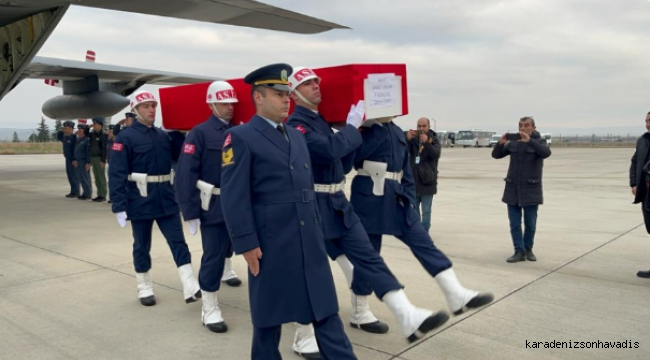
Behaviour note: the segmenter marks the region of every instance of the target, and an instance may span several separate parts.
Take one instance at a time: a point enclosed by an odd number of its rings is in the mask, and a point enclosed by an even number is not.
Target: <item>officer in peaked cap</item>
[[[58,131],[57,136],[58,141],[62,142],[62,146],[64,157],[66,161],[66,171],[71,190],[69,194],[65,195],[68,198],[77,198],[80,194],[80,185],[77,179],[75,168],[73,165],[74,156],[76,141],[76,136],[74,132],[75,123],[71,121],[65,121],[63,124],[62,129]]]
[[[259,69],[247,75],[243,81],[253,86],[251,94],[257,112],[249,122],[226,131],[222,152],[221,199],[225,222],[230,235],[235,253],[243,255],[249,266],[249,297],[253,327],[252,359],[282,359],[278,347],[280,341],[282,324],[292,322],[312,324],[324,359],[356,359],[350,342],[345,333],[340,317],[335,287],[321,229],[319,212],[315,202],[314,183],[307,144],[299,130],[283,126],[290,109],[288,78],[293,69],[288,64],[273,64]]]

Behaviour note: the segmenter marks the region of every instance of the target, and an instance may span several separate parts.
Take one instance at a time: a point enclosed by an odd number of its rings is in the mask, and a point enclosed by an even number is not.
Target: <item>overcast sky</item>
[[[438,129],[458,129],[472,127],[515,126],[520,116],[533,115],[541,131],[545,127],[571,127],[643,126],[645,115],[650,109],[650,45],[650,0],[354,0],[303,1],[291,0],[264,0],[264,2],[348,26],[353,30],[335,30],[316,35],[300,35],[77,7],[70,9],[38,55],[83,60],[87,49],[96,50],[98,63],[234,78],[242,77],[259,66],[276,62],[317,67],[354,63],[398,62],[407,64],[410,114],[399,121],[401,126],[411,126],[420,116],[435,117]],[[41,106],[47,99],[61,94],[61,89],[47,86],[40,80],[30,80],[22,83],[0,102],[0,128],[34,128],[42,115]]]

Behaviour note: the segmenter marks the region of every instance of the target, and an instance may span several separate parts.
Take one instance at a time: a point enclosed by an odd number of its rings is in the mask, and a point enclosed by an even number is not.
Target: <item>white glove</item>
[[[122,227],[126,227],[126,222],[127,216],[126,212],[121,212],[116,214],[117,220],[120,226]]]
[[[200,220],[198,219],[194,219],[192,220],[188,220],[188,223],[191,234],[194,235],[196,234],[198,229],[200,225]]]
[[[363,120],[365,113],[365,104],[364,100],[360,100],[356,106],[352,105],[349,113],[347,119],[347,124],[355,126],[357,128],[359,128]]]

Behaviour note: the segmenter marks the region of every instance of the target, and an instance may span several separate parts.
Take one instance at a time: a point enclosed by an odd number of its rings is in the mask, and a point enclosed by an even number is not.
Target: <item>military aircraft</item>
[[[344,26],[251,0],[35,0],[0,0],[0,101],[24,79],[44,79],[49,84],[61,85],[64,94],[46,101],[43,106],[43,113],[53,119],[89,118],[95,116],[108,117],[114,115],[129,104],[127,97],[144,84],[175,85],[220,80],[218,78],[141,69],[79,61],[35,56],[61,20],[71,5],[105,9],[254,28],[304,34],[313,34],[335,29],[350,29]]]

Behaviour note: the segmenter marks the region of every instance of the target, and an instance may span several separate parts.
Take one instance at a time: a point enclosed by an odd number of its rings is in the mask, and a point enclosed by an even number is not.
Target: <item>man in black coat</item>
[[[532,117],[522,117],[519,122],[519,131],[520,139],[508,142],[506,138],[507,134],[503,135],[492,151],[492,158],[500,159],[510,155],[510,162],[502,201],[508,205],[508,212],[512,239],[515,251],[514,255],[507,259],[507,262],[536,261],[536,258],[532,251],[536,226],[538,206],[543,204],[543,193],[542,178],[543,160],[551,156],[551,151],[545,140],[536,130],[535,122]],[[522,212],[524,216],[525,230],[522,237],[522,229],[521,224]]]
[[[417,131],[409,130],[406,136],[409,143],[409,160],[412,167],[416,185],[416,195],[417,205],[416,209],[421,219],[423,226],[427,232],[430,230],[431,222],[431,212],[433,197],[437,192],[438,163],[441,153],[441,145],[436,133],[430,129],[430,120],[425,117],[418,119],[417,126]]]
[[[646,165],[650,159],[650,111],[646,116],[645,122],[647,131],[637,140],[635,152],[631,160],[630,172],[629,175],[631,191],[635,197],[634,204],[642,203],[641,207],[647,232],[650,234],[650,207],[648,203],[648,177],[646,171],[650,169]],[[637,276],[645,278],[650,278],[650,270],[648,271],[638,271]]]

